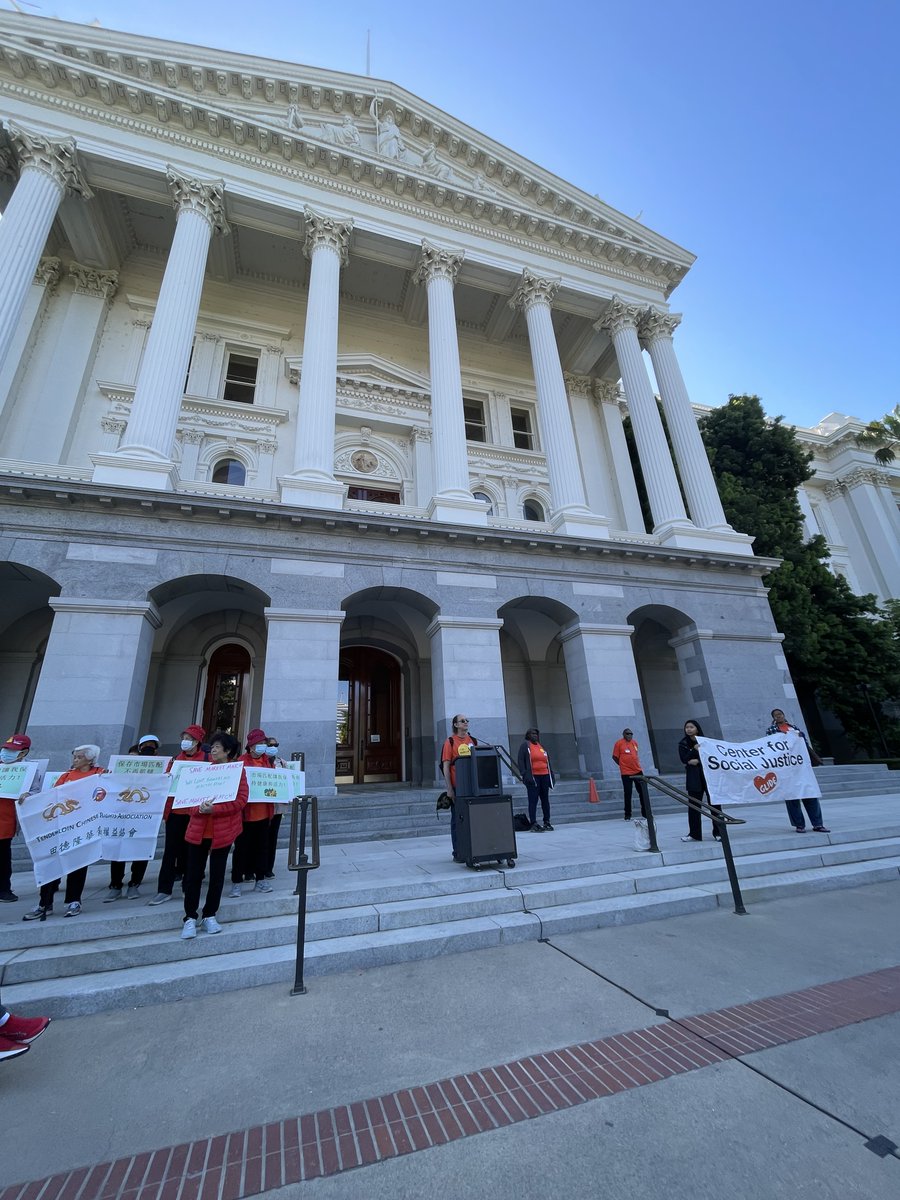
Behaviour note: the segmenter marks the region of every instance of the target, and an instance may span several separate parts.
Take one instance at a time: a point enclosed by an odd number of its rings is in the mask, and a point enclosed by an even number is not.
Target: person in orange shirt
[[[455,764],[459,756],[459,748],[463,745],[474,746],[478,744],[476,739],[468,734],[469,721],[465,716],[458,714],[452,717],[452,733],[444,742],[441,755],[441,769],[446,785],[446,793],[451,801],[451,819],[450,824],[452,856],[454,862],[464,862],[457,854],[457,837],[456,810],[454,802],[456,781]]]
[[[79,781],[92,775],[104,773],[104,769],[96,764],[100,754],[100,747],[92,744],[85,744],[74,749],[72,753],[72,765],[70,769],[59,776],[54,785],[58,787],[71,782]],[[89,868],[85,866],[69,873],[66,877],[65,902],[66,906],[64,917],[72,917],[79,915],[82,910],[81,899]],[[62,880],[58,879],[41,886],[38,905],[22,917],[24,921],[45,920],[47,916],[52,914],[54,897]]]
[[[531,832],[554,831],[550,820],[549,792],[553,786],[553,776],[549,756],[539,740],[539,730],[532,728],[527,730],[518,752],[518,768],[525,784],[528,796],[528,813]],[[539,825],[536,818],[538,799],[542,805],[543,826]]]
[[[0,902],[11,903],[18,901],[18,897],[11,889],[12,862],[11,857],[11,844],[16,832],[17,822],[15,807],[16,801],[10,798],[0,798]],[[11,765],[25,759],[31,747],[31,740],[25,733],[13,733],[0,748],[0,764]]]
[[[632,791],[636,782],[640,800],[642,817],[647,817],[642,767],[639,760],[638,745],[630,728],[624,728],[622,737],[613,745],[612,758],[619,768],[623,784],[624,802],[624,820],[630,820],[632,813]]]
[[[274,889],[266,878],[268,863],[268,831],[270,821],[274,814],[274,803],[253,802],[247,804],[243,816],[243,830],[235,843],[232,859],[232,885],[230,896],[237,899],[242,893],[241,885],[245,875],[252,874],[255,879],[254,893],[271,893]],[[248,735],[246,752],[239,760],[246,766],[272,768],[273,764],[266,752],[268,740],[266,733],[260,729],[253,729]]]

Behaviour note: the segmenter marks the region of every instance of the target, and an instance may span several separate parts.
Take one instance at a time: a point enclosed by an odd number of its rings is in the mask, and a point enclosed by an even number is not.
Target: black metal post
[[[292,996],[306,994],[307,990],[304,983],[305,930],[306,920],[308,871],[302,869],[298,871],[297,886],[295,893],[298,897],[298,915],[295,976],[294,983],[290,993]]]
[[[727,821],[713,817],[714,822],[717,828],[721,842],[725,862],[734,902],[734,912],[738,915],[747,915],[743,902],[740,887],[730,843]]]
[[[646,817],[648,828],[648,834],[650,843],[648,852],[659,853],[659,848],[657,842],[655,823],[650,799],[649,790],[644,779],[640,776],[635,781]]]
[[[304,970],[308,875],[309,871],[318,867],[320,862],[319,851],[317,811],[317,798],[313,796],[294,797],[292,805],[288,868],[297,872],[295,892],[298,902],[295,977],[291,995],[304,995],[307,991],[304,982]],[[312,804],[312,859],[306,852],[307,819]]]

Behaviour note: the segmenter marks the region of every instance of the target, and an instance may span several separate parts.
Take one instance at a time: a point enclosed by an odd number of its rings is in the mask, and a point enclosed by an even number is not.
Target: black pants
[[[277,851],[278,836],[283,814],[277,811],[270,820],[268,829],[267,850],[267,875],[274,874],[275,863]]]
[[[269,819],[244,823],[242,832],[235,842],[232,860],[232,884],[241,883],[246,875],[252,875],[258,881],[264,880],[267,872]]]
[[[188,845],[184,840],[190,819],[188,812],[172,810],[165,824],[165,834],[164,849],[158,877],[157,892],[171,896],[176,876],[185,877],[187,869]]]
[[[530,781],[526,780],[526,787],[528,798],[528,812],[529,820],[532,825],[536,823],[537,800],[540,800],[544,824],[550,824],[550,807],[549,803],[550,781],[550,775],[534,775]]]
[[[633,787],[636,783],[641,807],[641,816],[647,818],[645,798],[645,791],[646,785],[642,775],[622,775],[624,799],[624,816],[626,820],[631,818],[632,812],[632,795]]]
[[[701,814],[692,807],[688,807],[689,835],[696,840],[702,840],[702,821]],[[709,804],[709,795],[705,791],[702,796],[691,796],[692,799],[697,800],[705,799]],[[718,835],[718,827],[713,822],[713,834]],[[711,805],[710,807],[721,813],[721,806]]]
[[[74,902],[80,902],[88,873],[88,867],[86,866],[69,873],[66,877],[65,902],[67,905]],[[56,892],[62,880],[58,879],[41,886],[39,904],[46,909],[52,908]]]
[[[110,888],[122,890],[124,881],[126,863],[122,861],[112,861],[110,865]],[[136,887],[140,885],[144,877],[148,865],[147,861],[132,862],[128,887]]]
[[[202,913],[202,917],[215,916],[218,910],[224,883],[230,846],[212,849],[212,839],[204,839],[199,845],[187,844],[187,871],[184,882],[184,904],[185,918],[197,919],[200,894],[204,873],[209,861],[209,879],[205,901]]]
[[[4,893],[11,890],[11,838],[4,838],[0,840],[0,893]]]

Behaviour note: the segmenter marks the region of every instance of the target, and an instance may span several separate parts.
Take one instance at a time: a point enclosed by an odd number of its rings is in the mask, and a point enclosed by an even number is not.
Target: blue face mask
[[[0,763],[5,764],[11,764],[17,760],[19,751],[7,749],[0,749]]]
[[[277,756],[279,748],[278,746],[267,746],[265,752],[268,757],[273,758]]]
[[[261,756],[268,749],[266,745],[257,743],[252,748],[253,754],[257,756]]]

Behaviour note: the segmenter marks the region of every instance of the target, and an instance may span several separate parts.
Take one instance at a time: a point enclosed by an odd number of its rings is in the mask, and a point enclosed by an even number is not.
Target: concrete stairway
[[[517,868],[474,871],[450,863],[448,836],[324,847],[322,868],[311,875],[305,976],[357,969],[601,927],[717,908],[729,920],[732,901],[720,847],[711,841],[682,845],[683,815],[660,815],[660,855],[632,850],[632,827],[621,820],[568,823],[552,834],[520,834]],[[141,900],[102,905],[104,869],[92,873],[82,916],[70,921],[59,914],[42,923],[22,923],[21,914],[34,902],[25,877],[13,881],[26,900],[0,908],[0,962],[4,1003],[19,1011],[64,1016],[146,1004],[293,979],[297,905],[288,873],[280,866],[276,892],[224,900],[219,914],[225,932],[180,940],[181,898],[152,909]],[[900,796],[831,800],[825,812],[833,833],[797,835],[787,831],[783,805],[760,805],[742,811],[749,824],[733,828],[733,845],[746,906],[795,894],[900,879]]]

